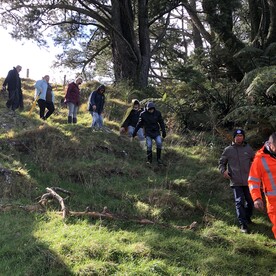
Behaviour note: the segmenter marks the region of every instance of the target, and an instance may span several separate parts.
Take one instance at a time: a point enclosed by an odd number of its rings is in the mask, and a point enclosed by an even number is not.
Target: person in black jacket
[[[155,140],[156,143],[157,159],[158,164],[163,164],[161,158],[162,144],[162,140],[160,134],[160,127],[162,132],[162,137],[165,138],[166,136],[165,125],[160,111],[156,110],[155,106],[153,102],[148,102],[146,106],[146,110],[141,113],[139,119],[132,136],[135,137],[138,130],[142,127],[144,127],[146,139],[147,151],[147,163],[152,163],[152,140]]]
[[[9,71],[7,76],[5,80],[4,81],[2,88],[4,92],[6,90],[6,86],[8,86],[9,98],[7,102],[6,103],[7,108],[11,108],[14,112],[18,107],[23,108],[23,98],[21,86],[21,80],[19,76],[19,72],[21,71],[22,67],[18,65]]]
[[[95,127],[102,128],[103,126],[103,119],[102,114],[104,109],[105,101],[105,94],[104,96],[105,91],[105,87],[104,85],[100,85],[97,89],[90,94],[88,108],[92,117],[92,123],[91,127]]]
[[[136,126],[138,122],[141,112],[143,111],[140,106],[140,102],[136,99],[135,99],[131,102],[133,102],[132,108],[124,121],[121,126],[120,133],[128,132],[128,136],[132,138],[133,133]],[[142,147],[144,147],[144,142],[145,138],[144,136],[144,132],[143,128],[139,128],[141,129],[138,129],[137,134],[139,140]]]

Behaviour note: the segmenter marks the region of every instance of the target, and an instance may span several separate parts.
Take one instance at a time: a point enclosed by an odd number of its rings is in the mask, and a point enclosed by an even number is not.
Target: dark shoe
[[[68,121],[67,121],[70,125],[72,122],[72,116],[68,116]]]
[[[157,160],[158,165],[163,165],[164,164],[162,160],[160,159]]]
[[[152,151],[147,151],[147,163],[150,163],[148,164],[152,163]]]
[[[76,124],[77,122],[77,118],[74,118],[73,116],[73,124]]]
[[[247,225],[243,224],[242,224],[240,228],[240,230],[242,233],[246,233],[247,234],[248,233],[248,229]]]

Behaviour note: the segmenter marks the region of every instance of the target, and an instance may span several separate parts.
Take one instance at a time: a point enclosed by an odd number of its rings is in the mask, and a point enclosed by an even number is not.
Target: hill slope
[[[250,235],[241,234],[236,226],[232,192],[217,170],[217,160],[220,150],[207,146],[200,134],[190,134],[185,137],[169,134],[164,143],[164,158],[168,166],[160,167],[154,164],[149,168],[145,163],[145,153],[136,141],[132,142],[118,134],[119,123],[128,106],[124,102],[109,95],[106,113],[106,125],[113,131],[109,132],[94,132],[90,127],[91,120],[84,103],[79,113],[79,123],[75,125],[66,125],[67,111],[58,104],[64,94],[63,87],[57,87],[57,101],[55,114],[45,123],[38,118],[37,109],[29,116],[29,111],[32,101],[32,81],[24,79],[25,111],[12,113],[5,106],[6,94],[0,93],[0,198],[0,219],[1,223],[0,250],[0,275],[255,275],[276,273],[274,262],[276,253],[268,219],[264,215],[256,214],[254,220],[255,224]],[[50,199],[44,211],[31,209],[46,192],[46,187],[57,187],[70,191],[70,196],[60,194],[65,198],[64,202],[69,211],[108,212],[113,218],[112,220],[104,218],[96,219],[85,214],[80,217],[68,216],[64,221],[61,216],[59,202]],[[187,147],[187,140],[193,140],[194,146]],[[191,230],[189,225],[197,221],[196,227]]]

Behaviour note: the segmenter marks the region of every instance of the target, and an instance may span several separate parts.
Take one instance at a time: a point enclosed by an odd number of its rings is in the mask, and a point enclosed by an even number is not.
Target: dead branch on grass
[[[106,206],[102,212],[91,211],[88,206],[85,211],[69,211],[64,202],[71,194],[71,192],[58,187],[53,187],[51,188],[46,188],[47,193],[43,194],[37,204],[25,206],[18,206],[27,211],[32,212],[37,211],[44,212],[49,201],[54,199],[58,201],[61,207],[61,212],[56,212],[61,215],[62,215],[63,219],[70,217],[85,217],[83,216],[99,219],[119,220],[136,223],[144,225],[157,225],[161,227],[170,228],[174,228],[182,230],[185,229],[194,230],[198,227],[198,223],[194,221],[192,224],[185,226],[171,226],[173,225],[158,222],[143,218],[141,219],[121,217],[110,212]],[[6,206],[0,206],[0,211],[9,211],[15,207],[10,205]],[[63,198],[56,192],[59,191],[68,195],[67,198]]]

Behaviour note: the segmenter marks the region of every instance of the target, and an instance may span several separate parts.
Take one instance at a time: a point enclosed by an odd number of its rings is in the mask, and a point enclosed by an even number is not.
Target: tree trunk
[[[244,44],[234,35],[232,28],[233,27],[232,10],[233,3],[229,3],[232,1],[227,0],[223,0],[218,3],[215,1],[203,0],[202,4],[204,11],[207,15],[207,20],[210,25],[212,31],[216,33],[220,40],[224,44],[225,50],[225,55],[223,59],[227,68],[229,76],[230,77],[238,81],[241,81],[243,77],[243,73],[242,72],[237,65],[233,57],[233,55],[239,51],[244,48]]]
[[[199,48],[203,48],[203,44],[202,40],[201,35],[197,27],[196,26],[192,20],[192,25],[193,41],[195,49]],[[190,3],[192,10],[196,10],[196,0],[190,0]]]
[[[276,42],[276,0],[268,0],[269,13],[270,17],[270,23],[267,38],[265,45],[266,47],[272,43]]]
[[[143,0],[139,1],[138,10],[139,34],[139,45],[138,47],[136,35],[134,31],[134,18],[130,0],[125,0],[120,1],[116,0],[112,0],[112,23],[116,30],[111,33],[113,57],[115,81],[119,82],[123,80],[127,80],[136,87],[142,88],[146,87],[148,83],[148,79],[150,56],[150,49],[148,25],[147,4],[147,0]]]

